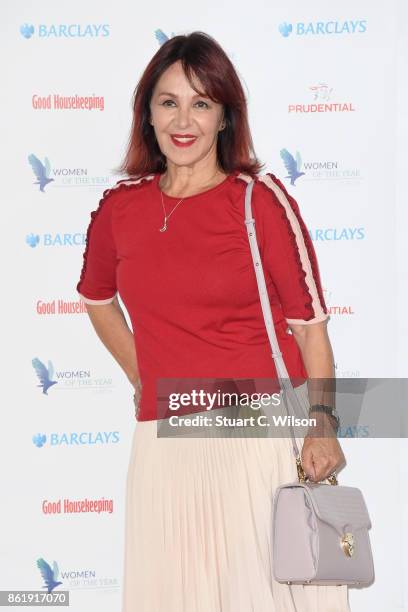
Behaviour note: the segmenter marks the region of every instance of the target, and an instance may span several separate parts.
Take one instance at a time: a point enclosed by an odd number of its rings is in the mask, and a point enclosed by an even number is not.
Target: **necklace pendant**
[[[163,232],[167,230],[167,226],[166,221],[163,227],[158,230],[161,232]]]

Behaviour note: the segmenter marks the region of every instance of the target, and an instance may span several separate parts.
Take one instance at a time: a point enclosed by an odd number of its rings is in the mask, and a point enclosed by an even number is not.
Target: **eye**
[[[205,107],[209,108],[208,104],[206,102],[202,101],[198,101],[197,104],[204,104],[205,106]]]
[[[202,108],[209,108],[209,107],[208,103],[202,100],[201,100],[196,103],[198,105],[205,105],[200,107]],[[167,102],[173,104],[175,102],[169,98],[162,103],[163,106],[168,106]]]

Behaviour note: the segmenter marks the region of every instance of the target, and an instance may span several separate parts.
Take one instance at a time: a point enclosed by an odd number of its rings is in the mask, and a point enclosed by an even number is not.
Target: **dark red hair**
[[[248,120],[246,99],[240,80],[232,63],[220,45],[209,35],[199,30],[187,35],[177,35],[166,41],[155,54],[145,69],[135,89],[133,96],[133,121],[125,158],[117,170],[130,176],[141,176],[145,174],[166,171],[166,159],[159,148],[153,127],[150,123],[150,102],[155,85],[162,73],[174,63],[180,59],[185,74],[191,86],[198,94],[207,96],[214,101],[224,106],[225,128],[218,133],[217,152],[218,165],[227,175],[237,171],[250,174],[254,178],[264,166],[255,156]],[[199,92],[193,84],[193,77],[198,77],[205,91]]]

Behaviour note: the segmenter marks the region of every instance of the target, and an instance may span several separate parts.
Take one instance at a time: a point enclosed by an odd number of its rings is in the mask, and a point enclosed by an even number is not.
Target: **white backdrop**
[[[130,441],[134,426],[132,390],[124,374],[97,338],[76,293],[90,211],[95,210],[103,191],[119,178],[111,173],[123,155],[131,120],[131,95],[140,74],[160,44],[157,30],[167,36],[201,29],[215,37],[229,54],[240,75],[248,97],[251,128],[257,154],[297,199],[317,252],[327,302],[331,309],[329,328],[339,377],[407,377],[406,337],[407,188],[405,178],[407,159],[407,9],[403,0],[377,1],[359,0],[328,3],[322,0],[248,3],[240,0],[224,4],[210,0],[200,6],[181,0],[171,3],[159,0],[150,8],[122,0],[109,7],[88,0],[65,3],[27,1],[2,3],[1,12],[3,56],[1,109],[3,189],[3,328],[4,348],[3,438],[0,450],[2,492],[0,589],[41,589],[43,582],[36,560],[58,564],[60,588],[70,590],[72,611],[83,612],[94,609],[119,612],[122,581],[124,490]],[[361,487],[373,522],[371,533],[377,580],[369,589],[349,590],[352,611],[389,612],[408,609],[407,582],[407,440],[342,439],[349,466],[341,473],[340,482]],[[301,156],[303,176],[290,186],[280,153],[282,149]],[[97,109],[55,109],[54,96],[89,96]],[[32,168],[41,163],[52,180],[40,191]],[[44,394],[36,372],[43,365],[56,383]],[[85,512],[63,502],[98,501],[99,512],[85,504]],[[37,108],[38,98],[50,98],[51,108]]]

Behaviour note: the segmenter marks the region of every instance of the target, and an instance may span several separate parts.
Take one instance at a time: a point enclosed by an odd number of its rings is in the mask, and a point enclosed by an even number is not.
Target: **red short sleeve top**
[[[119,294],[131,320],[143,390],[136,416],[138,420],[156,419],[156,382],[158,377],[275,378],[276,372],[264,323],[245,223],[244,201],[248,175],[236,172],[227,176],[222,183],[201,193],[184,198],[168,219],[166,232],[160,232],[164,219],[159,183],[160,173],[155,173],[134,179],[120,181],[112,188],[105,191],[97,209],[91,213],[79,282],[76,287],[83,301],[90,304],[108,304]],[[289,375],[304,380],[307,374],[299,349],[288,324],[312,324],[328,318],[315,250],[297,203],[277,177],[268,173],[256,178],[252,196],[252,207],[260,253],[263,264],[277,337]],[[163,194],[167,216],[180,199]]]

